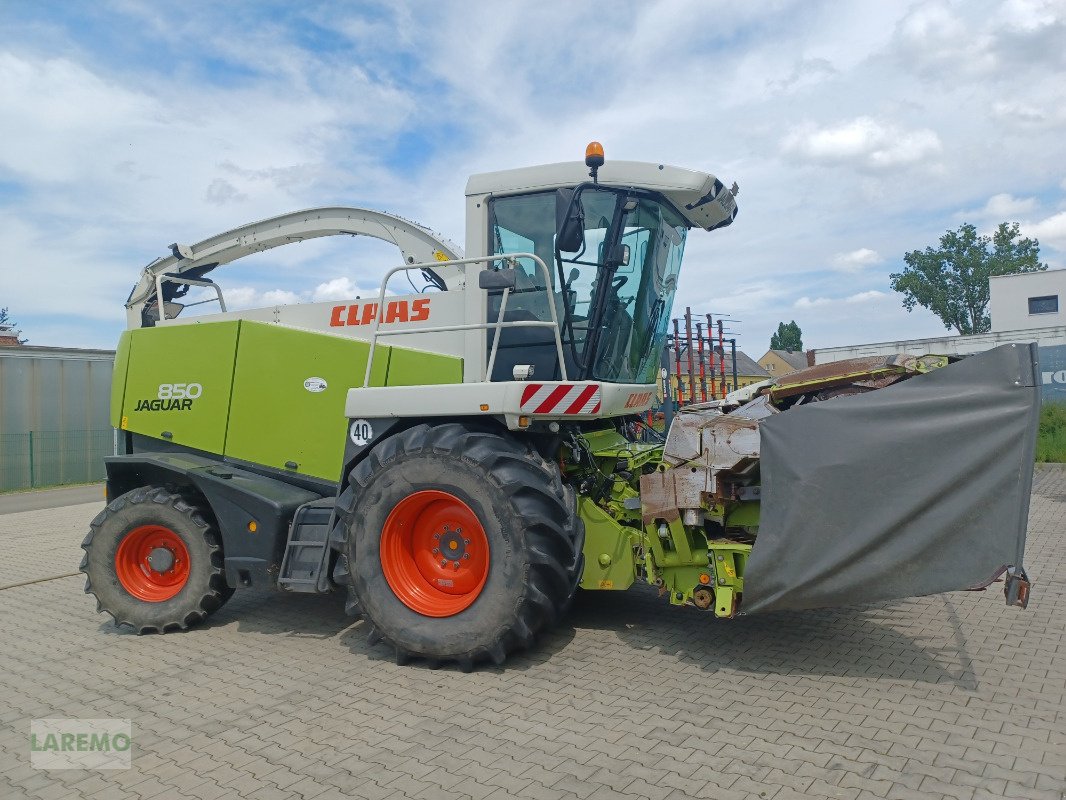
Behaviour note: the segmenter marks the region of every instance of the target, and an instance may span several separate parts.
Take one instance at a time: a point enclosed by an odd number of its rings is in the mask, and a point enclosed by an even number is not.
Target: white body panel
[[[379,327],[379,335],[389,331],[408,330],[412,333],[382,338],[381,343],[461,357],[465,356],[463,331],[418,333],[419,328],[462,324],[465,320],[464,293],[456,291],[396,296],[390,295],[385,298],[384,320]],[[185,325],[236,319],[244,319],[307,330],[326,332],[347,337],[366,340],[370,339],[377,302],[376,298],[358,298],[347,301],[330,301],[314,303],[276,306],[160,321],[157,326]]]
[[[543,382],[510,382],[449,384],[428,386],[413,391],[411,387],[378,387],[349,389],[344,412],[349,419],[372,418],[480,416],[503,418],[510,430],[519,429],[519,417],[527,417],[534,421],[547,420],[584,420],[638,413],[647,410],[655,397],[655,385],[601,383],[593,381]],[[557,399],[551,403],[550,396],[555,389]],[[548,411],[536,412],[547,404]]]
[[[466,241],[470,249],[468,253],[468,257],[479,257],[488,255],[488,226],[484,198],[476,198],[468,197],[466,212]],[[470,383],[480,381],[482,374],[482,366],[488,362],[488,344],[482,331],[467,331],[464,335],[464,348],[466,355],[464,362],[464,382]],[[470,321],[485,317],[487,305],[487,291],[478,288],[476,265],[468,265],[469,272],[466,281],[467,289],[463,292],[465,313]]]

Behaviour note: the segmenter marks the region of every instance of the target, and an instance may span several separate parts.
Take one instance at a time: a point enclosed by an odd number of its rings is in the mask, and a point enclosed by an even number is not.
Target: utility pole
[[[704,351],[704,337],[701,322],[696,321],[697,341],[697,356],[699,364],[699,377],[701,402],[706,402],[707,398],[707,390]]]
[[[686,307],[685,319],[689,384],[689,403],[696,402],[694,365],[692,341],[692,317],[690,308]]]
[[[724,358],[724,346],[723,321],[720,317],[717,322],[718,329],[719,349],[720,354],[721,390],[723,398],[727,392]],[[734,374],[736,366],[734,357]]]
[[[733,391],[738,390],[738,374],[736,358],[736,338],[734,337],[728,340],[731,344],[732,366]]]
[[[673,318],[674,338],[675,370],[674,372],[676,389],[676,396],[678,407],[680,407],[682,401],[681,366],[681,354],[680,343],[679,322],[677,318]]]

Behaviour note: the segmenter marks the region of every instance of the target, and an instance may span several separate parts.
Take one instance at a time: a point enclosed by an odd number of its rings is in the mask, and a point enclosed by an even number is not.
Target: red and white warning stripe
[[[524,387],[520,403],[520,412],[532,414],[593,414],[599,412],[601,405],[601,392],[599,384],[550,384],[530,383]]]

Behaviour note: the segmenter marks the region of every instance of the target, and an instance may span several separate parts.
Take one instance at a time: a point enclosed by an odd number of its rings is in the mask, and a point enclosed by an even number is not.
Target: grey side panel
[[[290,523],[295,512],[301,505],[319,500],[323,496],[297,486],[192,453],[145,453],[106,458],[109,497],[113,498],[133,488],[146,485],[191,485],[202,493],[216,519],[221,533],[228,584],[233,587],[250,585],[273,587],[280,567]],[[250,531],[247,524],[256,521],[256,531]]]
[[[864,603],[970,588],[987,580],[1003,565],[1022,565],[1040,403],[1036,345],[1006,345],[882,390],[797,407],[762,422],[762,510],[760,530],[747,567],[743,605],[744,612],[825,607]]]

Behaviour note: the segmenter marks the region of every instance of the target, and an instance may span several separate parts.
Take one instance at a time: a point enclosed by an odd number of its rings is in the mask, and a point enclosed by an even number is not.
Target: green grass
[[[1066,462],[1066,403],[1047,403],[1042,406],[1036,452],[1036,462]]]

